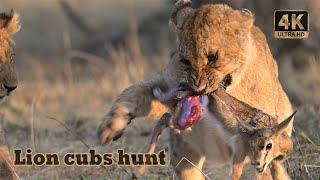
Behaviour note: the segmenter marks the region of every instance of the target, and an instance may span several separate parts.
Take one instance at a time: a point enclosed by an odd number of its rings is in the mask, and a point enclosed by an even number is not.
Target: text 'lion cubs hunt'
[[[98,130],[102,143],[108,143],[119,138],[129,123],[136,118],[145,116],[159,118],[172,107],[172,101],[160,102],[154,95],[152,89],[158,87],[165,91],[175,88],[183,80],[190,86],[195,94],[212,94],[226,77],[232,77],[232,81],[227,89],[227,93],[239,100],[244,102],[255,108],[259,109],[275,118],[276,123],[279,124],[293,113],[291,104],[278,79],[278,67],[270,51],[265,37],[262,31],[254,25],[254,15],[246,10],[235,10],[226,5],[218,4],[208,4],[194,10],[190,1],[179,1],[172,12],[170,24],[177,34],[179,47],[166,67],[160,73],[150,80],[130,87],[120,94],[105,117]],[[190,160],[195,166],[184,160],[174,169],[181,179],[199,179],[204,178],[200,170],[204,167],[215,167],[233,164],[232,148],[224,139],[224,134],[211,125],[213,120],[203,116],[199,121],[192,126],[191,131],[184,131],[180,134],[171,133],[171,163],[174,167],[184,158]],[[261,173],[256,172],[254,176],[257,179],[265,177],[271,179],[268,169]],[[292,123],[290,122],[284,131],[290,138],[292,130]],[[223,115],[224,109],[216,108],[215,112]],[[215,117],[224,119],[229,117]]]
[[[13,47],[13,42],[11,38],[15,33],[19,31],[20,27],[19,20],[19,15],[13,10],[9,13],[0,13],[0,99],[1,101],[12,92],[16,88],[18,83],[16,74],[14,68],[14,57],[15,53]],[[14,172],[13,165],[8,149],[5,143],[4,132],[0,124],[0,179],[16,179],[16,176]]]

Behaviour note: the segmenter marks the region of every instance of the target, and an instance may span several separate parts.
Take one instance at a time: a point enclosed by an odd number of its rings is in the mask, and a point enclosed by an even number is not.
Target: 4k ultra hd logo
[[[299,10],[279,10],[274,12],[274,34],[275,38],[288,38],[292,39],[301,38],[307,38],[309,34],[309,18],[308,13],[307,11]]]

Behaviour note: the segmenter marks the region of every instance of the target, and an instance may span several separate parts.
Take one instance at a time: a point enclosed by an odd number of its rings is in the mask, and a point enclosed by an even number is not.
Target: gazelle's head
[[[251,158],[251,165],[255,166],[256,170],[260,173],[264,172],[269,164],[274,160],[281,160],[285,158],[288,153],[292,150],[293,144],[291,139],[288,134],[284,132],[285,128],[293,121],[294,113],[279,124],[273,127],[257,128],[249,124],[244,121],[238,119],[239,124],[243,129],[246,134],[249,135],[249,144],[252,151]]]

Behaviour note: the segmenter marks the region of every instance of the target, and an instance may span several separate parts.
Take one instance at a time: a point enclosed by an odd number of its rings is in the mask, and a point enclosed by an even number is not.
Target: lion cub
[[[103,118],[98,130],[99,137],[102,143],[108,143],[119,138],[130,122],[140,117],[159,118],[172,107],[171,101],[161,102],[155,97],[152,91],[152,87],[159,87],[164,90],[177,87],[180,81],[185,81],[196,94],[211,94],[219,87],[219,83],[229,74],[233,79],[233,83],[227,88],[227,93],[240,100],[276,118],[278,125],[293,112],[291,104],[278,79],[278,70],[277,63],[273,58],[264,34],[254,23],[254,15],[245,11],[237,10],[222,4],[210,4],[204,5],[197,9],[194,9],[191,1],[180,1],[175,6],[171,14],[170,24],[177,36],[179,46],[165,68],[158,74],[149,80],[129,87],[120,94],[113,102],[110,109]],[[185,180],[204,179],[203,175],[199,170],[210,168],[211,172],[217,168],[231,163],[233,156],[230,145],[233,141],[237,142],[237,138],[240,138],[239,134],[229,133],[222,125],[223,119],[229,119],[230,114],[224,109],[217,109],[218,113],[206,113],[192,127],[192,131],[184,131],[179,135],[175,135],[170,137],[171,149],[171,164],[178,167],[174,170],[180,178]],[[292,125],[291,122],[284,131],[291,137]],[[221,119],[211,117],[226,114]],[[184,158],[190,160],[193,164],[186,161],[180,162]],[[195,103],[195,98],[191,98],[191,103]],[[193,115],[197,115],[200,111],[195,111]],[[265,173],[254,173],[259,176]],[[226,135],[232,137],[226,140]],[[212,106],[212,99],[208,107]],[[234,117],[234,123],[238,124]]]
[[[206,112],[207,116],[212,116],[212,119],[218,119],[222,127],[218,129],[226,134],[225,141],[227,141],[232,150],[232,157],[233,161],[232,166],[232,179],[239,179],[241,176],[245,158],[249,156],[251,160],[251,164],[255,167],[258,173],[263,173],[267,168],[270,163],[272,163],[272,169],[274,172],[274,178],[277,179],[290,178],[282,167],[281,162],[293,148],[293,144],[291,139],[288,134],[284,132],[285,128],[290,124],[293,119],[295,112],[290,116],[279,124],[276,121],[273,117],[231,96],[222,87],[215,90],[210,96],[201,96],[199,99]],[[174,92],[180,92],[171,90],[166,93],[162,92],[160,88],[156,87],[153,90],[154,95],[162,102],[175,96]],[[177,117],[181,111],[180,116],[185,116],[183,112],[185,107],[177,105],[173,113],[178,124],[181,118]],[[187,96],[191,93],[183,93]],[[179,99],[185,98],[180,95]],[[216,110],[220,108],[220,112]],[[179,100],[177,104],[180,104]]]
[[[15,58],[14,56],[15,52],[14,52],[12,36],[20,30],[19,15],[13,10],[9,13],[0,12],[0,67],[1,65],[0,72],[0,103],[16,89],[18,83],[16,74],[14,68],[14,62]],[[14,180],[16,179],[16,175],[13,168],[14,167],[12,162],[8,148],[5,142],[3,127],[0,124],[0,179],[6,179]]]

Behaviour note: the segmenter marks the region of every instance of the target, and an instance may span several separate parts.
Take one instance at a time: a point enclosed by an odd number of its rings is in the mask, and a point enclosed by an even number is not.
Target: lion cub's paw
[[[126,127],[131,121],[132,117],[130,115],[129,108],[125,105],[119,105],[116,109],[108,113],[101,124],[100,125],[98,129],[98,138],[99,136],[101,142],[106,144],[111,142],[112,140],[116,140],[120,138],[124,131]]]

